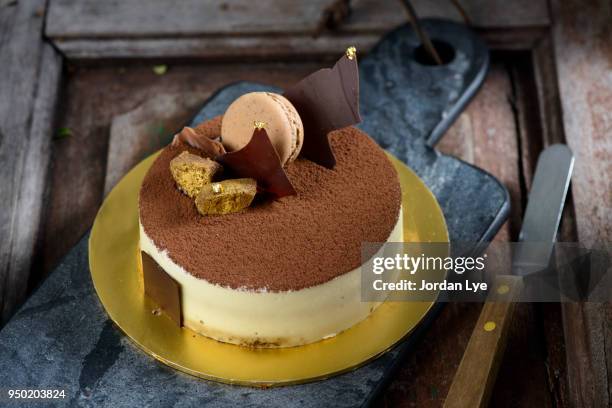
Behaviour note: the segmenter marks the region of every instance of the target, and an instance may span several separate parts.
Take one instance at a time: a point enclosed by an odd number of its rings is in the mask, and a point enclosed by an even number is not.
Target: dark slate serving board
[[[0,406],[7,405],[6,390],[10,388],[65,389],[66,399],[49,402],[38,401],[38,405],[105,406],[111,407],[134,406],[255,406],[310,407],[329,406],[348,407],[368,405],[390,378],[402,355],[410,351],[442,306],[438,304],[409,338],[378,359],[354,371],[321,382],[263,390],[219,384],[190,377],[158,363],[138,350],[109,321],[94,291],[88,269],[87,234],[71,251],[59,266],[0,333]],[[445,66],[426,66],[414,60],[418,42],[409,27],[402,27],[386,36],[368,56],[360,61],[362,127],[384,147],[413,168],[435,194],[443,209],[452,241],[489,241],[506,218],[509,208],[508,194],[504,187],[492,176],[464,162],[437,152],[431,147],[444,133],[482,83],[488,64],[488,53],[482,42],[463,26],[449,22],[430,20],[423,23],[433,38],[450,44],[455,50],[455,58]],[[207,102],[194,122],[222,113],[233,99],[245,92],[272,88],[258,84],[242,82],[223,88]]]

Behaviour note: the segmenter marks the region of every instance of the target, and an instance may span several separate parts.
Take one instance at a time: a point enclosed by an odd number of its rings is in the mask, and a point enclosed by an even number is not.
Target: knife
[[[549,263],[569,185],[574,162],[573,152],[565,145],[555,143],[541,153],[537,164],[519,237],[519,243],[512,259],[512,275],[498,276],[492,286],[458,368],[445,401],[444,408],[467,408],[487,406],[505,348],[507,336],[515,306],[512,300],[517,299],[523,289],[524,278],[547,267]]]

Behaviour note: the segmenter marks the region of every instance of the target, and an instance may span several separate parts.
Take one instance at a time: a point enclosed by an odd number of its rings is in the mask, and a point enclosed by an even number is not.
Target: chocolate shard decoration
[[[182,315],[181,308],[180,287],[178,283],[163,270],[151,256],[146,253],[141,251],[145,294],[148,296],[180,327],[182,326]]]
[[[221,155],[217,160],[239,177],[246,178],[251,178],[257,181],[258,188],[274,195],[278,198],[289,195],[295,195],[296,192],[282,167],[280,160],[269,138],[265,129],[255,127],[252,137],[248,144],[239,150]]]
[[[200,150],[204,156],[214,160],[219,156],[226,153],[225,149],[220,142],[212,139],[206,135],[196,132],[193,128],[185,127],[179,133],[175,135],[171,145],[177,146],[182,142]]]
[[[361,119],[359,112],[359,76],[355,47],[350,47],[331,69],[327,68],[315,72],[285,91],[284,95],[296,108],[302,120],[304,128],[304,140],[301,155],[314,162],[330,169],[334,167],[336,162],[328,137],[328,133],[334,130],[359,123]]]

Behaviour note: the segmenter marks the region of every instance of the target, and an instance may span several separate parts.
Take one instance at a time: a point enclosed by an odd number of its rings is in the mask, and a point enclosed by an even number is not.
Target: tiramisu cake
[[[213,118],[193,128],[184,128],[161,153],[148,172],[141,187],[139,202],[140,242],[145,292],[176,323],[215,340],[251,347],[283,347],[303,345],[331,337],[366,319],[379,303],[361,301],[362,242],[403,241],[401,193],[395,169],[382,149],[366,134],[351,125],[358,123],[358,70],[354,49],[350,48],[332,69],[323,69],[307,77],[281,94],[262,92],[246,94],[235,100],[221,117]]]

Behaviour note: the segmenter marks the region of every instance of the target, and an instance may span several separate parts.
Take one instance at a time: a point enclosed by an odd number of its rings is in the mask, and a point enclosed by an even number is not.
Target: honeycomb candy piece
[[[249,178],[242,178],[240,179],[231,179],[206,185],[202,189],[195,201],[198,211],[203,215],[222,215],[240,211],[249,206],[252,202],[257,191],[257,184],[256,180]]]
[[[186,150],[170,161],[170,171],[179,189],[191,198],[196,198],[204,186],[210,184],[214,176],[222,170],[222,166],[218,163],[210,159],[201,157],[190,153]]]

